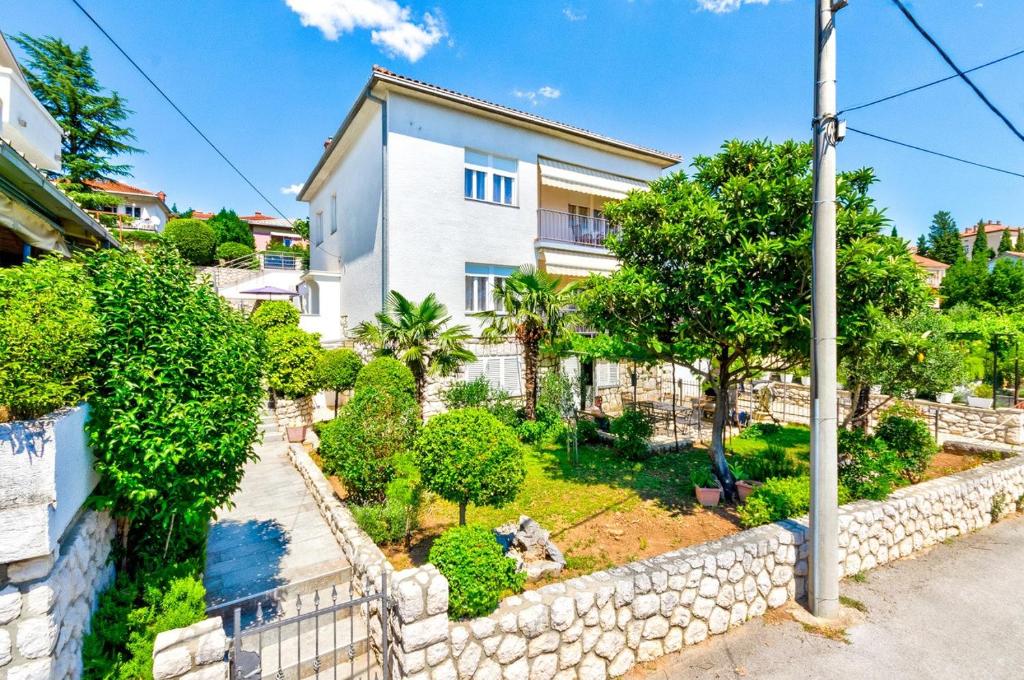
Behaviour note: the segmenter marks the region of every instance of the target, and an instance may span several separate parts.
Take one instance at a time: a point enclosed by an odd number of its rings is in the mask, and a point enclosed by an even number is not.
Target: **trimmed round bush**
[[[234,210],[229,210],[222,208],[217,214],[210,218],[207,222],[214,233],[218,244],[223,244],[229,242],[234,242],[249,246],[251,248],[255,248],[255,241],[249,224],[239,218]]]
[[[476,525],[455,527],[444,532],[432,545],[428,560],[447,578],[449,585],[449,615],[456,619],[486,615],[492,612],[503,597],[522,591],[526,575],[516,571],[515,560],[505,556],[493,532],[485,527]]]
[[[212,263],[217,242],[214,232],[204,221],[192,218],[171,220],[166,224],[163,234],[164,238],[175,247],[185,260],[195,265],[207,265]]]
[[[271,300],[263,302],[256,307],[250,315],[250,322],[259,329],[267,331],[273,328],[283,326],[298,327],[300,316],[299,310],[289,302],[281,300]]]
[[[382,391],[393,394],[406,393],[415,399],[416,392],[414,376],[409,368],[399,361],[390,357],[377,357],[362,367],[358,374],[354,387],[357,394],[361,388],[372,386]]]
[[[884,413],[875,432],[876,437],[884,442],[897,458],[901,474],[907,481],[914,482],[918,481],[938,449],[927,424],[920,418],[914,410],[904,406],[894,406]]]
[[[276,326],[266,333],[267,355],[267,382],[276,395],[291,399],[311,396],[319,390],[319,368],[322,350],[320,346],[318,335],[306,332],[294,326]]]
[[[653,426],[648,416],[637,410],[627,410],[619,417],[612,420],[610,427],[611,433],[615,435],[614,449],[630,460],[641,461],[650,457],[650,450],[649,441],[653,433]]]
[[[230,261],[245,257],[254,253],[253,249],[244,244],[236,242],[229,241],[221,244],[216,248],[216,259],[224,261]]]
[[[343,391],[353,389],[358,375],[363,366],[362,360],[358,353],[351,349],[345,348],[324,350],[320,366],[321,383],[324,388],[336,391]]]
[[[384,502],[388,485],[395,476],[398,456],[407,450],[415,438],[419,423],[417,405],[413,396],[403,393],[390,393],[373,386],[367,386],[355,393],[354,398],[343,407],[338,417],[321,425],[319,453],[326,471],[341,478],[352,502],[362,504]]]
[[[465,524],[466,509],[469,502],[476,505],[501,506],[515,499],[525,477],[523,449],[513,430],[482,409],[471,408],[451,411],[433,417],[423,429],[414,446],[424,487],[444,498],[460,506],[460,524]]]
[[[91,283],[79,263],[54,257],[47,257],[16,267],[0,270],[0,406],[0,421],[37,418],[60,407],[75,405],[89,394],[92,384],[89,360],[101,329],[95,315]]]

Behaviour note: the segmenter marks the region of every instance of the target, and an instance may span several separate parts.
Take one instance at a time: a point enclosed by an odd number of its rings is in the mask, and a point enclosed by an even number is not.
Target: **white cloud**
[[[728,13],[738,10],[742,5],[751,4],[767,5],[771,0],[696,0],[701,9],[718,14]]]
[[[540,99],[558,99],[561,95],[561,91],[557,88],[545,85],[535,90],[526,90],[514,89],[512,92],[513,96],[529,102],[533,105],[537,105]]]
[[[281,193],[287,195],[297,195],[301,190],[304,184],[300,183],[296,183],[281,188]]]
[[[343,35],[359,29],[371,31],[371,41],[391,56],[401,56],[415,63],[448,34],[442,17],[438,11],[424,13],[420,21],[413,20],[411,8],[401,6],[394,0],[285,0],[288,7],[298,14],[303,25],[318,28],[327,40],[336,40]]]
[[[577,10],[570,6],[568,6],[563,9],[563,14],[569,22],[575,22],[582,21],[587,18],[587,14],[583,11]]]

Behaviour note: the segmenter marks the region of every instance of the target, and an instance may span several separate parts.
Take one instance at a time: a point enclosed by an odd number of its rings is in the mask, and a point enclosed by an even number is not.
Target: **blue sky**
[[[319,156],[323,139],[333,133],[376,63],[411,76],[627,140],[693,157],[714,152],[724,139],[807,137],[811,128],[812,0],[524,0],[508,3],[442,0],[213,0],[206,2],[81,0],[87,8],[288,216],[304,216],[306,208],[283,190],[304,180]],[[74,45],[89,44],[101,83],[122,93],[135,112],[131,120],[145,154],[134,158],[136,185],[165,192],[180,207],[272,212],[178,117],[68,0],[7,3],[0,15],[0,31],[59,35]],[[925,230],[935,210],[950,210],[963,228],[981,218],[1024,224],[1024,180],[962,165],[850,134],[839,148],[840,169],[873,165],[880,179],[874,194],[907,239]],[[849,115],[851,126],[1024,173],[1024,146],[959,81]],[[839,15],[839,106],[852,105],[949,74],[948,69],[887,0],[853,0]],[[909,6],[965,69],[1023,48],[1024,3],[1019,0],[915,0]],[[1018,126],[1024,127],[1024,56],[973,74],[976,81]]]

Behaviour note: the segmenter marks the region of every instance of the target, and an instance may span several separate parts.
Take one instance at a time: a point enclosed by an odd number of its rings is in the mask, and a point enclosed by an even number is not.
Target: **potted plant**
[[[794,374],[799,380],[800,384],[807,386],[809,386],[811,382],[809,371],[801,366],[794,369]]]
[[[695,495],[699,503],[705,507],[712,507],[717,506],[720,500],[722,489],[717,479],[711,470],[710,465],[700,465],[690,470],[690,481],[694,485]]]
[[[736,485],[741,502],[745,502],[750,495],[756,488],[762,485],[762,482],[751,479],[749,474],[740,463],[732,463],[731,466],[732,471],[737,480]]]
[[[977,408],[991,408],[993,400],[993,389],[990,384],[982,383],[974,387],[971,394],[967,397],[968,405]]]
[[[938,392],[936,395],[936,402],[942,404],[950,404],[953,402],[954,394],[951,390],[947,392]]]

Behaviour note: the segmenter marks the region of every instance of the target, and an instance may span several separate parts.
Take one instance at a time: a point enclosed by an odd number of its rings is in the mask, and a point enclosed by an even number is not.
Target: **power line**
[[[961,77],[957,74],[955,74],[936,80],[858,105],[841,110],[837,115],[866,108],[881,103],[909,94]],[[1023,49],[966,70],[962,73],[971,73],[991,66],[1024,54],[1024,49]]]
[[[1024,173],[1021,173],[965,159],[904,142],[896,140],[848,126],[846,130],[882,141],[908,148],[943,158],[1013,176],[1024,178]]]
[[[1005,124],[1020,140],[1024,142],[1024,135],[1013,124],[986,96],[974,83],[955,63],[931,35],[920,25],[901,0],[891,0],[914,27],[933,47],[943,59],[989,108],[994,113],[1002,120]]]
[[[80,4],[79,0],[70,0],[110,42],[142,76],[192,128],[235,172],[252,189],[275,211],[290,224],[293,223],[225,154],[182,110],[157,84],[84,7]]]

